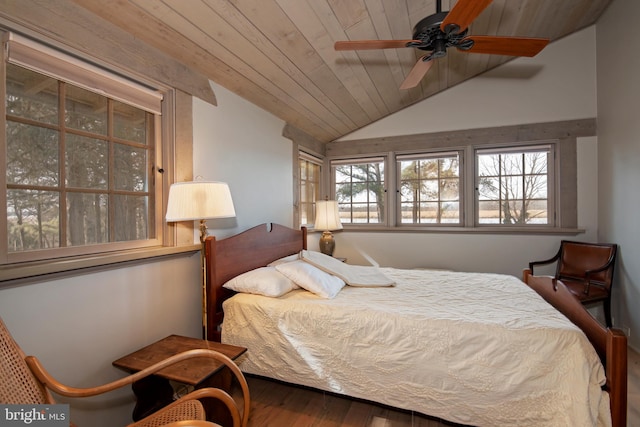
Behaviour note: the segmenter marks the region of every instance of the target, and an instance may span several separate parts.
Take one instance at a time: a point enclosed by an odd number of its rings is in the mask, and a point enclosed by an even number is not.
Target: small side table
[[[134,383],[132,387],[137,400],[133,413],[133,420],[137,421],[145,417],[172,402],[174,392],[169,380],[189,385],[195,388],[214,387],[230,392],[232,381],[232,373],[226,366],[215,360],[204,358],[193,358],[170,366],[159,371],[155,374]],[[113,365],[131,373],[135,373],[178,353],[194,349],[209,349],[217,351],[234,360],[246,352],[247,348],[176,335],[171,335],[163,339],[114,361]],[[225,406],[218,402],[206,398],[203,403],[211,420],[226,425],[230,416]]]

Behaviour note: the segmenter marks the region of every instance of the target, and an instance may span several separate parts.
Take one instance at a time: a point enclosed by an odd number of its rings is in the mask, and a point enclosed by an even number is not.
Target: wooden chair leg
[[[612,327],[611,308],[611,300],[612,299],[608,298],[607,299],[603,301],[604,311],[606,326],[610,328]]]

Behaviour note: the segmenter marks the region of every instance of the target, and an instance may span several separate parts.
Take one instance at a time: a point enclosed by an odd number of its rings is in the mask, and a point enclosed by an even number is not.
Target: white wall
[[[201,328],[199,274],[200,255],[193,255],[90,274],[83,274],[71,278],[49,281],[0,290],[0,314],[15,339],[26,353],[37,356],[52,375],[65,384],[81,387],[92,387],[123,377],[124,372],[112,366],[111,362],[143,346],[173,333],[197,337]],[[78,426],[109,427],[130,423],[135,398],[128,387],[107,395],[72,402],[72,419]]]
[[[483,75],[461,84],[357,131],[342,139],[348,140],[407,134],[412,134],[588,118],[596,117],[595,27],[590,27],[549,45],[535,58],[518,58]],[[474,233],[384,233],[336,232],[336,256],[343,256],[355,263],[365,263],[366,259],[360,252],[365,252],[382,265],[398,267],[428,267],[453,269],[463,271],[496,272],[521,276],[521,271],[530,261],[547,258],[554,254],[562,238],[597,241],[597,138],[591,137],[578,139],[578,225],[587,232],[577,235],[498,235]],[[536,73],[526,78],[517,76],[525,70],[527,75],[532,69]],[[315,247],[318,236],[314,234],[309,247]]]
[[[640,311],[637,306],[640,299],[640,229],[637,218],[640,207],[640,192],[637,187],[640,182],[640,117],[637,110],[640,99],[640,86],[637,81],[640,68],[640,59],[630,46],[637,46],[640,41],[640,34],[627,29],[634,28],[640,15],[640,1],[618,1],[611,4],[597,24],[598,122],[599,148],[598,154],[599,180],[599,235],[601,240],[619,243],[619,254],[614,293],[614,325],[622,327],[629,327],[631,331],[630,344],[636,349],[640,349]]]
[[[235,221],[209,220],[210,233],[218,238],[229,236],[265,222],[275,222],[289,227],[293,226],[292,142],[281,136],[285,123],[271,114],[248,102],[218,85],[212,83],[218,103],[217,108],[194,97],[194,177],[201,176],[205,179],[224,181],[229,184],[237,216]]]

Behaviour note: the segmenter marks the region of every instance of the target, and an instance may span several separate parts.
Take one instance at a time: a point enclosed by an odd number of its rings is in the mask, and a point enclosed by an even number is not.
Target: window
[[[553,193],[552,154],[551,146],[545,146],[520,147],[509,149],[481,149],[476,151],[477,171],[477,224],[482,225],[518,225],[553,225],[553,200],[548,197]]]
[[[300,179],[300,192],[299,196],[300,204],[300,221],[301,225],[312,225],[315,221],[315,202],[320,198],[321,184],[321,161],[308,155],[301,153],[299,159]]]
[[[373,224],[379,229],[425,230],[429,229],[492,232],[529,232],[578,233],[578,154],[580,150],[591,150],[588,139],[583,146],[581,139],[596,136],[596,119],[579,119],[566,121],[492,127],[446,132],[427,133],[329,142],[325,151],[330,154],[332,194],[341,204],[342,220],[346,228]],[[367,206],[369,212],[356,208],[352,201]],[[390,189],[396,197],[387,197],[384,188]],[[378,164],[381,172],[377,178],[373,164]],[[376,210],[372,201],[380,202]]]
[[[452,153],[445,153],[396,156],[397,164],[399,188],[399,201],[400,213],[398,217],[401,224],[426,224],[435,225],[439,224],[456,225],[461,224],[461,198],[460,155],[457,151]]]
[[[386,220],[385,162],[383,158],[375,158],[347,161],[332,161],[333,178],[335,183],[335,194],[338,202],[341,221],[347,224],[384,224]]]
[[[8,43],[8,57],[5,63],[5,134],[2,140],[6,154],[6,182],[2,196],[6,212],[6,240],[0,247],[5,248],[1,263],[52,258],[158,245],[160,234],[158,215],[162,207],[152,173],[160,145],[161,95],[152,90],[33,42],[12,36]]]
[[[537,142],[495,146],[486,143],[470,145],[451,151],[434,150],[409,154],[389,151],[388,156],[363,159],[335,159],[330,161],[335,197],[339,203],[341,220],[347,226],[369,225],[410,228],[449,227],[517,230],[541,228],[575,229],[575,173],[571,179],[570,171],[575,169],[575,141],[546,140]],[[566,195],[558,192],[556,175],[559,171],[569,190]],[[387,198],[387,185],[395,190],[396,197]],[[563,173],[559,160],[564,151],[566,160]],[[465,157],[475,160],[465,162]],[[564,212],[563,219],[559,211]]]

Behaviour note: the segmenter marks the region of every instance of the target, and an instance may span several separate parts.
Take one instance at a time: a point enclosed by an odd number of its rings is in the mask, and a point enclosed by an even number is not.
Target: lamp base
[[[319,243],[320,251],[324,254],[332,256],[335,248],[335,241],[333,236],[330,231],[324,231],[320,239]]]

